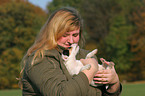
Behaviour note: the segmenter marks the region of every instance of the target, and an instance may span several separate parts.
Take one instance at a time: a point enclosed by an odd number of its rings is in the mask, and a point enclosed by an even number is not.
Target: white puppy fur
[[[78,44],[72,44],[71,47],[71,53],[69,50],[70,55],[68,56],[64,54],[62,54],[62,57],[64,61],[64,63],[67,69],[71,76],[72,75],[77,74],[81,71],[86,70],[88,70],[92,67],[90,66],[92,65],[88,64],[84,66],[81,62],[80,60],[76,60],[76,56],[79,50],[79,46],[76,45]],[[111,69],[113,65],[112,64],[108,65],[106,65],[106,64],[102,62],[103,64],[102,65],[98,64],[98,70]],[[86,57],[86,59],[89,58],[93,57],[97,52],[97,49],[94,49],[94,50],[88,53]],[[91,85],[96,87],[97,86],[101,84],[95,84],[93,80],[91,83]]]

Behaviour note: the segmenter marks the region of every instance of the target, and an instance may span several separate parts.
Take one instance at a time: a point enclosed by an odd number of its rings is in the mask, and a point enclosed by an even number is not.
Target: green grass
[[[145,96],[145,83],[143,84],[123,84],[123,90],[121,96]]]
[[[0,96],[22,96],[22,91],[19,89],[14,89],[10,90],[0,90]]]
[[[145,96],[145,83],[141,84],[123,84],[123,90],[121,96]],[[22,95],[22,91],[19,89],[15,89],[11,90],[0,90],[0,96],[22,96],[21,93]]]

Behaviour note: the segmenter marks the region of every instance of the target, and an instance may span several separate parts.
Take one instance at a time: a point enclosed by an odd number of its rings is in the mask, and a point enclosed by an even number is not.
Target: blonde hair
[[[34,56],[33,59],[31,63],[32,66],[34,62],[34,61],[37,56],[41,56],[43,59],[44,54],[44,50],[48,50],[53,49],[57,47],[57,40],[66,32],[72,31],[78,29],[80,29],[80,35],[79,33],[80,38],[79,43],[80,46],[84,44],[84,38],[82,34],[82,21],[80,16],[78,12],[79,11],[77,11],[73,8],[67,7],[62,8],[57,10],[53,13],[52,14],[48,19],[40,31],[40,32],[37,36],[34,43],[28,50],[26,54],[23,58],[22,62],[21,66],[22,64],[22,69],[20,75],[22,75],[25,65],[26,62],[25,61],[29,55],[30,56],[33,52]]]
[[[84,41],[84,38],[82,34],[82,23],[81,18],[78,12],[78,10],[77,12],[74,8],[66,7],[55,11],[49,18],[44,25],[40,31],[40,32],[36,38],[34,43],[28,50],[26,56],[30,56],[33,52],[35,52],[34,55],[34,59],[38,56],[40,56],[40,54],[43,58],[43,54],[44,50],[47,50],[56,48],[57,44],[57,40],[66,32],[72,31],[75,30],[80,29],[80,37],[79,44],[80,46],[83,45]]]

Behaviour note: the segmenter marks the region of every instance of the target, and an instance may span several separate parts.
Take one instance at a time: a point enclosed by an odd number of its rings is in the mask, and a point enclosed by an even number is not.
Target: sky
[[[28,1],[37,6],[38,6],[44,10],[46,10],[46,7],[49,1],[50,2],[53,0],[28,0]]]

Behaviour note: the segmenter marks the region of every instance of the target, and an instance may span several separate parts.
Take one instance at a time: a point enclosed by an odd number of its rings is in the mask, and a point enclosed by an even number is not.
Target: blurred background
[[[115,63],[115,67],[118,74],[121,82],[126,83],[126,82],[145,81],[145,0],[0,0],[0,89],[11,89],[18,88],[18,81],[15,79],[19,77],[20,69],[20,63],[24,55],[28,49],[33,43],[35,39],[36,35],[40,30],[43,25],[53,11],[64,6],[70,6],[76,8],[80,13],[83,19],[84,25],[84,33],[86,41],[85,49],[92,50],[96,48],[99,50],[97,54],[98,60],[102,57],[109,61],[113,61]]]

